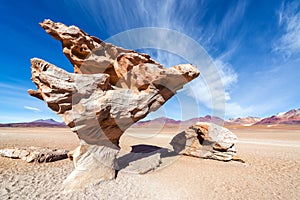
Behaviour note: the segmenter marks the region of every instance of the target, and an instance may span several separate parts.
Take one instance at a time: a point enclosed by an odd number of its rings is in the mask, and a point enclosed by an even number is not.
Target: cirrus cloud
[[[275,43],[273,49],[276,52],[284,52],[288,57],[295,53],[299,52],[300,50],[300,36],[299,38],[300,32],[300,7],[299,3],[295,2],[290,2],[292,3],[285,4],[283,3],[278,13],[279,22],[279,27],[283,27],[283,33],[280,37]]]
[[[37,108],[29,106],[24,106],[25,109],[34,111],[41,112],[41,110]]]

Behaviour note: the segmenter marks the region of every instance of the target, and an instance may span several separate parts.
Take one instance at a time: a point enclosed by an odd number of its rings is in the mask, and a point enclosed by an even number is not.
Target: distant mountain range
[[[264,118],[254,124],[255,125],[268,125],[281,124],[296,125],[300,125],[300,109],[297,110],[295,109],[289,111],[284,113],[280,113],[276,115],[270,117]]]
[[[252,117],[250,116],[248,117],[231,119],[227,121],[223,121],[221,118],[208,115],[204,117],[194,118],[187,120],[183,121],[170,119],[165,117],[157,118],[153,120],[141,121],[133,125],[135,127],[158,126],[162,126],[168,128],[168,127],[181,126],[183,127],[194,124],[197,122],[224,122],[224,126],[230,126],[234,125],[241,126],[248,126],[271,125],[280,125],[278,124],[287,125],[300,125],[300,107],[298,110],[294,109],[287,112],[279,113],[279,114],[264,118]],[[0,124],[0,127],[67,127],[64,122],[58,122],[52,119],[41,119],[30,122],[12,123]]]
[[[262,120],[262,119],[258,117],[254,117],[248,116],[249,117],[239,118],[231,119],[226,123],[232,124],[230,125],[238,124],[246,126],[250,126]]]
[[[37,120],[30,122],[11,123],[0,124],[0,127],[67,127],[64,122],[58,122],[52,119],[41,119]]]
[[[186,126],[194,124],[197,122],[223,122],[223,120],[221,118],[217,117],[213,117],[209,115],[208,115],[204,117],[194,118],[187,120],[183,121],[179,120],[174,120],[169,118],[163,117],[157,118],[153,120],[141,121],[134,124],[133,127],[144,127],[148,126],[150,127],[159,126],[163,126],[167,128],[169,127],[180,126],[186,127]]]
[[[191,125],[197,122],[223,122],[225,126],[248,126],[271,125],[277,125],[281,124],[288,125],[300,125],[300,109],[296,110],[297,109],[294,109],[287,112],[280,113],[276,115],[269,117],[264,118],[254,117],[250,116],[242,118],[236,118],[225,121],[222,119],[217,117],[213,117],[208,115],[204,117],[194,118],[185,121],[175,120],[163,117],[152,120],[137,122],[134,126],[140,127],[151,126],[164,124],[164,127],[172,127],[181,125],[182,126]]]

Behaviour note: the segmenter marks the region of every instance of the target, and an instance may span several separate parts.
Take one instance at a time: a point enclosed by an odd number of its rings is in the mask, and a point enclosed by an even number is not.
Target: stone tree
[[[56,23],[50,20],[46,20],[40,24],[48,34],[61,42],[64,53],[74,67],[74,73],[70,73],[41,59],[35,58],[31,59],[32,81],[36,84],[37,90],[28,90],[29,94],[46,102],[49,108],[56,112],[80,139],[80,146],[68,155],[74,160],[75,169],[64,182],[65,190],[79,188],[88,184],[115,178],[115,160],[119,150],[119,140],[124,131],[137,121],[146,117],[149,113],[158,109],[180,89],[187,83],[198,77],[199,71],[190,64],[182,64],[169,68],[165,68],[155,60],[151,59],[149,55],[121,48],[105,42],[84,32],[76,26],[67,26],[61,23]]]

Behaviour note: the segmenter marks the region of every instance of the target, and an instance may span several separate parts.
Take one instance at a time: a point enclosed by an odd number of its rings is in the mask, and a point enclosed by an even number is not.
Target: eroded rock
[[[184,155],[202,158],[207,158],[224,161],[237,160],[241,161],[236,155],[236,151],[234,146],[237,141],[237,136],[227,129],[227,128],[216,125],[217,124],[203,122],[199,122],[184,131],[178,134],[174,137],[170,143],[172,146],[175,152]]]
[[[68,155],[68,150],[58,149],[53,149],[37,147],[29,147],[25,148],[12,148],[0,149],[0,155],[4,157],[7,157],[17,159],[21,159],[27,162],[36,162],[40,163],[47,162],[52,162],[68,158],[67,153]]]
[[[75,26],[67,26],[61,23],[56,23],[48,19],[41,23],[40,22],[41,27],[55,39],[59,40],[62,44],[63,51],[66,56],[74,67],[74,72],[81,74],[93,74],[104,73],[110,75],[109,82],[113,85],[117,85],[123,88],[128,88],[133,89],[144,90],[148,88],[153,81],[157,80],[155,84],[161,84],[161,82],[167,80],[160,80],[163,74],[173,76],[174,70],[165,70],[161,64],[154,60],[147,54],[139,53],[133,50],[127,50],[105,42],[93,36],[91,36]],[[181,85],[180,81],[188,82],[197,77],[199,73],[192,65],[186,64],[188,65],[179,65],[172,68],[178,71],[182,78],[178,80],[176,75],[173,77],[169,77],[168,81],[174,80],[168,86],[173,88],[177,84],[176,79]],[[162,85],[167,85],[163,83]]]
[[[64,53],[73,65],[75,73],[69,73],[43,60],[37,58],[31,59],[32,80],[37,86],[37,91],[29,90],[28,93],[33,96],[45,101],[50,108],[63,118],[64,122],[77,134],[81,141],[81,146],[70,154],[74,161],[75,169],[65,182],[65,187],[68,191],[74,188],[82,188],[90,182],[105,180],[113,178],[115,173],[114,161],[119,149],[119,139],[126,129],[139,120],[144,118],[151,112],[156,110],[161,106],[188,82],[198,77],[199,71],[193,66],[189,64],[180,65],[170,68],[165,68],[148,55],[125,49],[106,43],[95,37],[89,35],[75,26],[67,26],[61,23],[56,23],[46,19],[41,25],[53,37],[61,41]]]

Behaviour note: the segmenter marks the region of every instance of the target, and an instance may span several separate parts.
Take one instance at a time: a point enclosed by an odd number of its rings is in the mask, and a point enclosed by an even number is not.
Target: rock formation
[[[37,58],[31,59],[32,80],[37,86],[38,91],[28,90],[29,94],[46,102],[49,107],[63,118],[64,122],[77,134],[80,140],[80,147],[68,154],[74,161],[75,169],[65,182],[65,189],[81,188],[90,183],[96,183],[102,180],[114,178],[115,174],[114,162],[119,149],[119,140],[124,131],[134,123],[146,117],[148,113],[156,110],[175,94],[183,85],[197,77],[199,73],[195,67],[189,64],[180,65],[170,68],[165,68],[157,62],[151,59],[149,55],[136,52],[132,50],[126,50],[104,42],[97,38],[89,35],[75,26],[69,26],[59,23],[55,23],[50,20],[45,20],[41,25],[51,36],[61,41],[64,53],[73,65],[75,73],[69,73],[43,60]]]
[[[172,145],[175,152],[184,155],[192,156],[202,158],[207,158],[224,161],[228,161],[232,160],[243,161],[236,156],[236,151],[234,146],[237,141],[237,138],[232,132],[225,128],[212,123],[199,122],[184,131],[176,135],[172,140],[170,144]]]
[[[53,162],[59,160],[68,158],[67,153],[69,152],[66,150],[60,149],[56,149],[52,150],[48,148],[29,147],[27,148],[13,148],[0,149],[0,155],[6,157],[17,159],[21,159],[27,162],[36,162],[40,163],[45,162]]]

